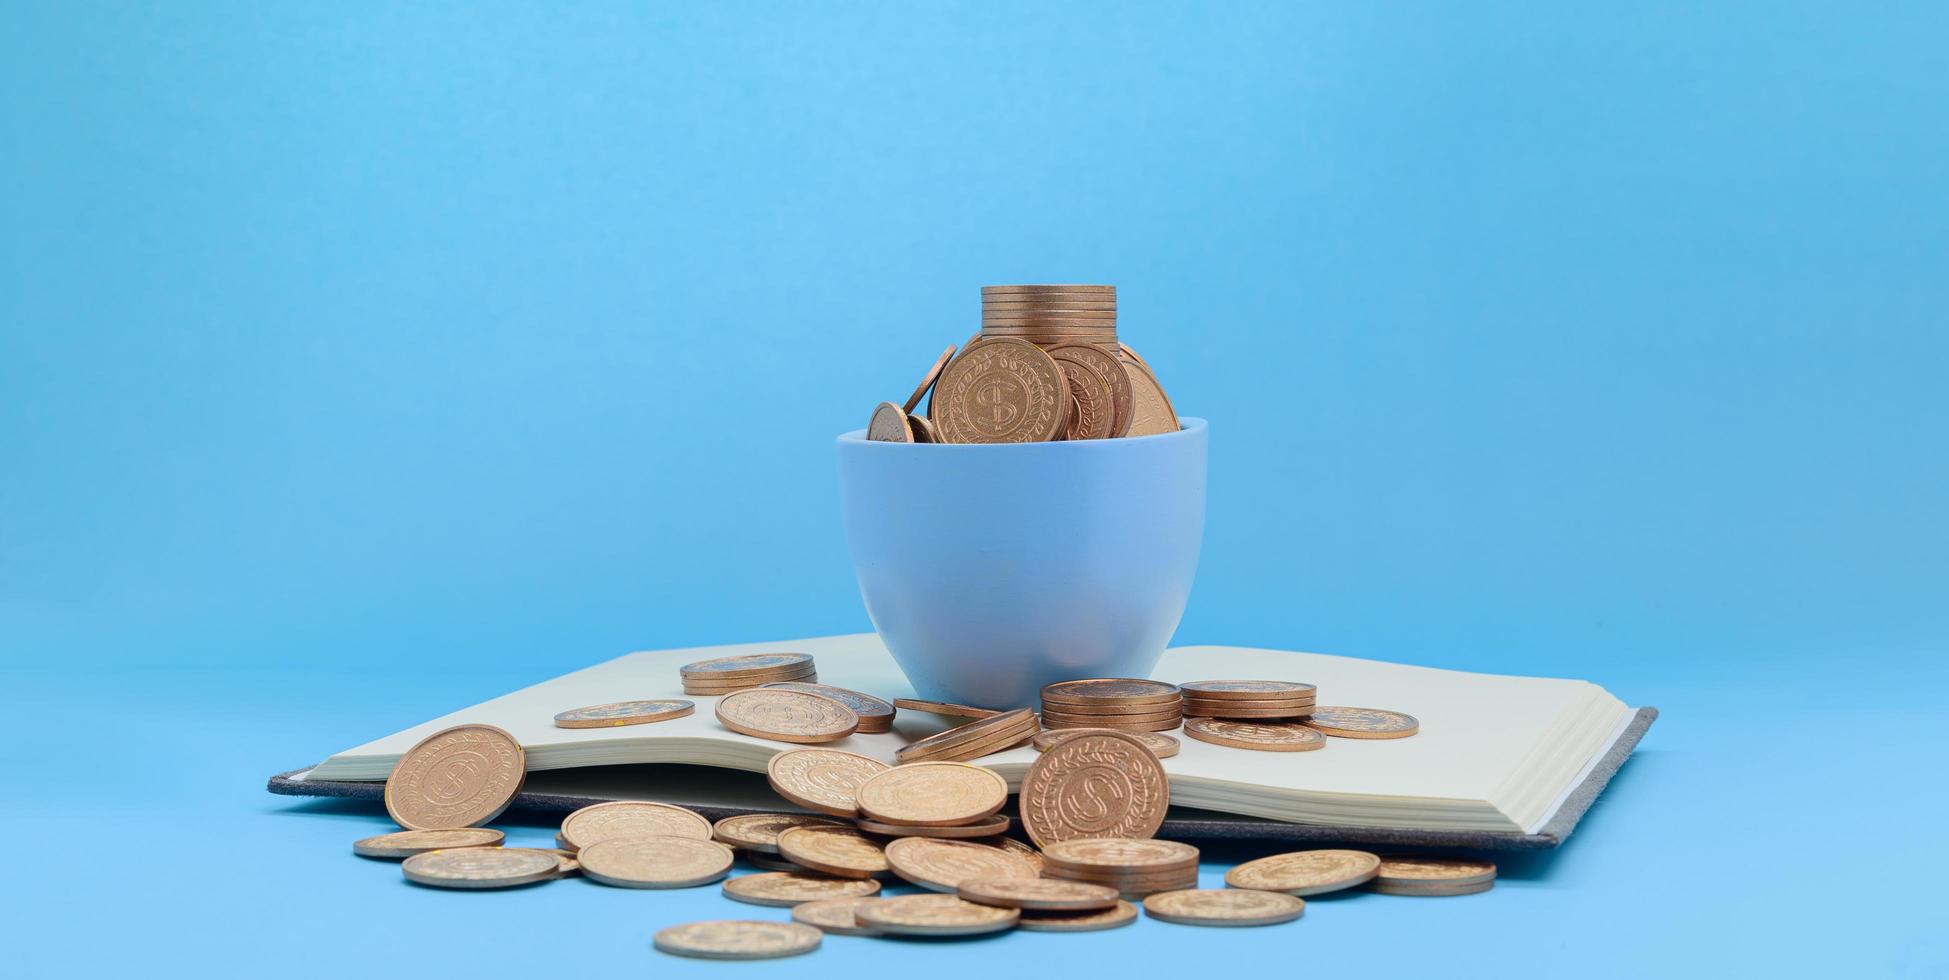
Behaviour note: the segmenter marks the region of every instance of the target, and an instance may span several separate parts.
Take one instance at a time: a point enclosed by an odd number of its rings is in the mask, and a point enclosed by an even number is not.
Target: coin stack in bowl
[[[1126,899],[1140,898],[1158,892],[1197,887],[1199,850],[1192,845],[1156,839],[1085,838],[1051,844],[1043,849],[1043,873],[1045,877],[1101,884],[1114,888]]]
[[[1116,319],[1117,299],[1114,285],[1000,285],[982,287],[982,338],[1009,337],[1025,340],[1045,348],[1070,343],[1096,344],[1112,347],[1117,346]]]
[[[998,713],[936,734],[902,747],[896,751],[896,760],[900,764],[928,761],[963,761],[989,755],[1020,744],[1032,738],[1039,729],[1035,713],[1026,708]]]
[[[1124,678],[1065,681],[1045,686],[1041,691],[1042,725],[1052,729],[1092,727],[1154,732],[1175,729],[1182,723],[1183,707],[1180,689],[1175,685],[1147,679]]]
[[[771,653],[717,658],[688,664],[680,668],[684,692],[688,694],[712,696],[728,694],[774,682],[811,682],[817,679],[814,661],[810,655],[793,653]]]
[[[1315,685],[1293,682],[1249,680],[1212,680],[1189,682],[1180,685],[1183,695],[1183,713],[1187,716],[1242,720],[1299,718],[1313,715],[1315,710],[1316,690]]]

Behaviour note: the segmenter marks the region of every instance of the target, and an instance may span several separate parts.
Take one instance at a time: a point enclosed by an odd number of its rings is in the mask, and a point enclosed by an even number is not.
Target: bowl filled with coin
[[[1204,420],[1178,417],[1151,367],[1116,335],[1114,286],[984,286],[982,332],[940,355],[905,402],[876,405],[867,427],[838,437],[841,496],[848,542],[865,605],[879,634],[920,696],[993,708],[1032,707],[1048,682],[1091,676],[1145,677],[1169,643],[1189,597],[1203,531],[1207,442]]]

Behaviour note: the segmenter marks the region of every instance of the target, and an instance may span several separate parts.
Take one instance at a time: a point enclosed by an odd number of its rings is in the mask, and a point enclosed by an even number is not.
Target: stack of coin
[[[1032,738],[1038,729],[1035,713],[1027,709],[1018,709],[989,716],[917,741],[897,750],[896,759],[901,764],[929,761],[962,761],[978,758],[1016,746]]]
[[[1108,285],[1045,284],[982,286],[982,338],[1013,337],[1046,347],[1072,343],[1098,344],[1114,348],[1118,342],[1116,330],[1116,288]]]
[[[775,682],[812,682],[817,680],[815,665],[810,655],[794,653],[769,653],[718,658],[686,664],[680,670],[685,694],[713,696],[726,694]]]
[[[1311,715],[1315,708],[1316,689],[1314,685],[1294,682],[1253,680],[1211,680],[1190,682],[1180,685],[1183,692],[1183,712],[1186,716],[1244,720],[1257,719],[1292,719]]]
[[[1195,888],[1197,884],[1199,850],[1187,844],[1153,839],[1086,838],[1053,843],[1043,850],[1043,876],[1105,885],[1115,889],[1126,899],[1140,898],[1158,892]]]
[[[1088,727],[1109,728],[1130,731],[1166,731],[1180,727],[1183,715],[1182,698],[1178,686],[1145,679],[1087,679],[1054,683],[1044,687],[1041,692],[1042,724],[1051,729]]]
[[[884,837],[991,838],[1008,830],[1009,818],[998,814],[1008,797],[1007,782],[992,770],[964,763],[939,761],[900,765],[873,775],[857,786],[858,829]]]

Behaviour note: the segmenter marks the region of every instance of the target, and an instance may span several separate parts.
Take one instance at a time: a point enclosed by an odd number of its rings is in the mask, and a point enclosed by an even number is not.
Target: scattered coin
[[[1010,929],[1020,917],[1020,910],[982,905],[964,901],[954,895],[928,894],[887,899],[860,907],[856,912],[857,922],[885,933],[899,935],[970,935]]]
[[[1034,762],[1022,780],[1019,802],[1024,829],[1036,844],[1045,848],[1059,841],[1093,838],[1150,838],[1162,824],[1169,801],[1169,785],[1158,758],[1141,740],[1121,732],[1107,731],[1075,736],[1050,748]]]
[[[939,892],[956,892],[963,880],[1004,877],[1033,879],[1038,877],[1037,869],[1021,858],[1001,849],[961,841],[906,837],[889,842],[885,848],[886,860],[896,874],[914,884]]]
[[[957,892],[962,899],[982,904],[1042,911],[1089,911],[1113,908],[1119,901],[1116,890],[1105,886],[1065,880],[1017,876],[964,878],[959,884]]]
[[[1445,897],[1475,894],[1492,890],[1495,881],[1491,880],[1471,884],[1459,885],[1407,885],[1378,882],[1369,882],[1368,891],[1382,894],[1431,897]]]
[[[880,892],[880,884],[875,880],[838,878],[804,872],[768,872],[731,878],[725,881],[722,890],[726,897],[751,904],[779,907],[791,907],[809,901],[838,898],[875,896]]]
[[[1144,898],[1145,912],[1152,918],[1181,924],[1215,926],[1261,926],[1292,921],[1301,917],[1305,908],[1304,900],[1287,894],[1232,888],[1220,889],[1190,889],[1156,893]]]
[[[1316,708],[1306,725],[1330,736],[1360,739],[1388,739],[1408,737],[1418,732],[1418,720],[1408,714],[1378,709],[1329,706]]]
[[[1149,367],[1134,355],[1123,363],[1132,387],[1133,419],[1128,435],[1139,436],[1176,433],[1181,426],[1168,397]]]
[[[606,885],[635,888],[686,888],[709,883],[723,878],[730,870],[734,856],[730,848],[717,842],[686,837],[662,836],[606,839],[581,848],[576,854],[583,876]]]
[[[448,830],[412,830],[395,832],[361,839],[353,843],[353,853],[364,857],[388,859],[401,859],[432,850],[478,847],[498,847],[503,843],[504,835],[501,831],[483,828],[461,828]]]
[[[509,733],[495,726],[472,724],[448,728],[428,736],[403,754],[387,778],[383,793],[386,808],[396,823],[408,830],[458,829],[486,823],[505,811],[525,779],[525,755],[519,742]]]
[[[1292,752],[1316,750],[1325,747],[1325,738],[1305,724],[1272,722],[1262,723],[1197,717],[1185,720],[1183,727],[1184,734],[1194,739],[1222,746],[1262,751]]]
[[[1197,867],[1199,852],[1196,847],[1178,842],[1153,839],[1076,839],[1051,844],[1042,850],[1049,868],[1067,868],[1124,872],[1164,872]]]
[[[974,758],[1010,747],[1031,737],[1037,728],[1036,714],[1026,708],[985,717],[913,742],[896,750],[896,760],[902,764],[931,760],[958,761]]]
[[[894,705],[882,699],[850,689],[823,684],[787,681],[763,684],[762,688],[798,691],[823,696],[840,703],[852,710],[859,718],[858,733],[876,733],[890,731],[896,713]]]
[[[923,415],[910,415],[907,420],[915,443],[922,444],[938,444],[944,442],[936,426],[931,419]]]
[[[1054,683],[1041,688],[1041,697],[1044,704],[1087,706],[1100,705],[1117,705],[1122,706],[1144,704],[1163,706],[1177,703],[1181,695],[1176,685],[1146,679],[1110,678],[1074,680]]]
[[[575,709],[554,715],[555,727],[571,729],[616,727],[649,723],[687,716],[693,713],[694,703],[688,700],[676,699],[660,699],[618,702]]]
[[[815,927],[826,933],[861,936],[873,936],[879,934],[877,930],[858,924],[857,913],[862,907],[885,900],[875,897],[858,898],[838,898],[814,900],[794,906],[791,915],[793,921]]]
[[[927,372],[919,386],[912,393],[902,407],[903,413],[912,413],[930,389],[932,389],[943,370],[952,359],[958,349],[953,345],[949,345]]]
[[[727,679],[733,677],[748,677],[789,669],[812,669],[815,662],[810,655],[798,653],[765,653],[729,656],[709,659],[684,665],[679,670],[684,677]]]
[[[715,715],[725,727],[739,733],[771,740],[798,743],[819,743],[842,739],[857,731],[860,717],[838,701],[819,695],[796,691],[759,688],[730,694],[718,702]]]
[[[949,364],[939,379],[930,414],[945,441],[953,443],[1008,443],[1052,440],[1061,429],[1066,408],[1067,387],[1058,364],[1034,344],[1011,338],[988,338],[962,352]]]
[[[978,719],[1004,713],[1003,711],[960,704],[912,698],[894,698],[893,703],[895,707],[932,714]]]
[[[713,824],[713,839],[733,847],[770,854],[777,854],[777,836],[791,827],[819,825],[838,826],[832,821],[824,818],[795,814],[745,814],[723,818]]]
[[[423,852],[406,858],[402,868],[407,879],[418,884],[452,889],[485,889],[514,887],[553,879],[558,876],[560,864],[553,851],[522,848],[488,847],[468,847]]]
[[[1256,680],[1208,680],[1183,683],[1179,685],[1187,698],[1194,696],[1217,700],[1233,699],[1258,700],[1277,698],[1304,698],[1310,700],[1315,696],[1317,690],[1314,685],[1295,682]]]
[[[556,856],[558,863],[558,877],[567,877],[579,873],[580,869],[579,859],[574,852],[561,849],[557,849],[550,852]]]
[[[773,789],[792,803],[820,812],[838,816],[853,817],[858,815],[857,789],[869,778],[888,769],[884,763],[858,754],[829,749],[788,750],[775,754],[767,764],[767,777]]]
[[[612,801],[584,807],[564,817],[559,840],[565,849],[580,852],[593,844],[607,839],[654,836],[677,836],[709,841],[713,834],[711,822],[692,811],[675,805],[641,801]]]
[[[997,815],[993,819],[974,824],[951,826],[924,826],[884,823],[864,818],[856,819],[855,824],[863,831],[889,837],[914,837],[964,839],[992,837],[1006,833],[1012,822],[1007,815]]]
[[[754,851],[742,851],[739,856],[749,864],[761,870],[800,873],[811,873],[811,869],[794,863],[777,856]]]
[[[1169,736],[1145,731],[1124,732],[1139,740],[1160,759],[1176,756],[1180,750],[1180,742]],[[1031,744],[1039,751],[1044,751],[1066,739],[1095,731],[1117,731],[1109,728],[1062,728],[1042,731],[1033,737]]]
[[[779,835],[778,845],[780,854],[792,862],[805,868],[831,875],[850,878],[867,878],[890,870],[882,846],[853,828],[812,826],[788,829]]]
[[[1373,879],[1379,871],[1382,861],[1375,855],[1364,851],[1336,849],[1318,849],[1273,855],[1240,864],[1225,875],[1225,882],[1230,887],[1283,893],[1299,896],[1327,893],[1361,885]]]
[[[1030,845],[1011,837],[1004,836],[987,839],[982,842],[1020,856],[1036,868],[1038,875],[1044,873],[1044,862],[1041,852]]]
[[[898,443],[914,443],[915,438],[907,422],[907,416],[898,405],[891,402],[881,402],[873,410],[867,430],[867,441],[876,441]]]
[[[1072,932],[1105,930],[1129,925],[1137,919],[1137,907],[1129,901],[1118,900],[1113,907],[1087,912],[1056,912],[1024,910],[1017,924],[1018,928],[1027,931]]]
[[[820,946],[823,934],[819,929],[799,923],[719,920],[692,923],[665,928],[654,935],[653,944],[656,949],[673,955],[712,959],[745,960],[785,957],[811,952]]]
[[[980,822],[996,813],[1007,800],[1007,783],[990,769],[954,762],[926,762],[895,767],[868,778],[857,790],[860,813],[879,822],[929,826],[948,826]]]
[[[1424,858],[1395,855],[1381,856],[1377,874],[1372,881],[1372,889],[1397,888],[1409,889],[1422,888],[1443,889],[1491,884],[1496,876],[1496,867],[1492,862],[1468,859],[1440,858]]]

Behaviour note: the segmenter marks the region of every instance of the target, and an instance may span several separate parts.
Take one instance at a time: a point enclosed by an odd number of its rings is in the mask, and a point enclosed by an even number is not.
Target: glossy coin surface
[[[947,364],[950,363],[957,349],[954,345],[949,345],[925,374],[922,380],[901,408],[904,413],[912,413],[935,383]]]
[[[1217,700],[1232,699],[1257,700],[1279,698],[1303,698],[1311,700],[1317,693],[1315,685],[1296,682],[1256,680],[1208,680],[1183,683],[1179,685],[1187,698],[1199,697]]]
[[[1087,911],[1113,908],[1119,901],[1117,892],[1110,887],[1088,883],[1035,877],[1007,876],[962,879],[957,891],[962,899],[988,905],[1046,911]]]
[[[1049,749],[1034,762],[1022,781],[1019,802],[1024,829],[1036,844],[1045,848],[1060,841],[1090,838],[1150,838],[1162,823],[1169,800],[1168,781],[1156,755],[1138,739],[1128,734],[1111,731],[1075,736]]]
[[[918,761],[961,746],[985,745],[1002,739],[1010,743],[1029,737],[1036,728],[1036,715],[1026,708],[985,717],[913,742],[896,751],[896,757],[900,762]]]
[[[1292,752],[1317,750],[1325,746],[1325,737],[1303,724],[1292,723],[1239,721],[1200,717],[1193,717],[1184,722],[1183,733],[1190,738],[1222,746],[1260,751]]]
[[[860,732],[888,731],[895,716],[895,707],[887,701],[858,691],[830,685],[792,681],[766,683],[761,686],[767,689],[793,690],[823,696],[845,705],[860,718]]]
[[[825,818],[796,814],[744,814],[721,819],[713,824],[713,839],[733,847],[776,855],[778,835],[789,828],[800,826],[839,826],[833,821]]]
[[[1229,888],[1225,889],[1193,889],[1162,892],[1150,895],[1144,899],[1145,912],[1153,918],[1183,924],[1214,926],[1258,926],[1289,922],[1302,916],[1306,905],[1302,899],[1286,894]]]
[[[583,876],[606,885],[634,888],[685,888],[717,881],[727,875],[735,858],[731,849],[714,841],[665,836],[607,839],[581,849],[575,854]]]
[[[618,702],[575,709],[554,715],[555,727],[573,729],[616,727],[650,723],[687,716],[694,712],[694,702],[682,699],[658,699]]]
[[[932,420],[923,415],[908,415],[908,423],[915,442],[923,444],[937,444],[945,442]]]
[[[961,704],[912,698],[895,698],[892,703],[898,708],[952,717],[960,717],[976,719],[1002,714],[1004,711]]]
[[[779,671],[815,669],[814,659],[809,655],[798,653],[763,653],[714,658],[684,665],[679,670],[684,679],[724,680],[736,677],[747,677]]]
[[[1044,713],[1042,721],[1046,727],[1055,729],[1100,727],[1129,732],[1166,732],[1179,728],[1183,720],[1182,714],[1128,718],[1103,716],[1075,716]]]
[[[1180,690],[1176,685],[1145,679],[1108,678],[1065,681],[1047,685],[1039,692],[1045,705],[1104,706],[1135,705],[1163,706],[1175,703],[1180,699]]]
[[[867,440],[874,441],[900,443],[911,443],[915,440],[907,421],[907,415],[899,406],[891,402],[881,402],[873,409],[867,429]]]
[[[1134,359],[1123,362],[1132,388],[1133,418],[1128,436],[1141,436],[1173,433],[1179,431],[1180,424],[1168,397],[1150,369],[1139,360]]]
[[[1305,724],[1333,737],[1364,739],[1388,739],[1408,737],[1418,732],[1418,720],[1407,714],[1379,709],[1333,706],[1322,706],[1315,709],[1310,719]]]
[[[1476,894],[1492,890],[1495,881],[1490,880],[1470,884],[1452,885],[1405,885],[1375,881],[1368,884],[1368,891],[1383,894],[1409,896],[1442,897]]]
[[[843,739],[858,730],[859,716],[832,698],[798,691],[759,688],[727,695],[716,704],[716,716],[724,726],[739,733],[772,740],[799,743],[819,743]]]
[[[985,842],[1022,857],[1037,869],[1038,874],[1042,874],[1045,870],[1044,861],[1040,851],[1028,844],[1011,837],[1002,836],[989,839]]]
[[[1017,924],[1018,928],[1028,931],[1073,932],[1105,930],[1129,925],[1137,919],[1137,908],[1132,902],[1120,900],[1110,908],[1087,912],[1048,912],[1024,910]]]
[[[777,856],[754,851],[742,851],[738,856],[753,867],[768,871],[777,871],[799,873],[816,873],[809,869]]]
[[[979,822],[995,814],[1007,800],[1007,783],[992,770],[957,762],[928,762],[895,767],[867,779],[858,790],[859,810],[870,819],[888,823],[945,826]]]
[[[805,902],[825,899],[874,896],[880,892],[880,884],[875,880],[838,878],[806,872],[767,872],[731,878],[725,881],[721,891],[726,897],[751,904],[778,907],[791,907]]]
[[[1492,862],[1466,859],[1426,858],[1396,855],[1382,856],[1375,880],[1375,884],[1443,886],[1470,885],[1494,880],[1497,867]]]
[[[855,829],[838,827],[802,827],[787,830],[780,835],[778,843],[780,854],[793,863],[818,872],[841,877],[866,878],[890,870],[882,846]]]
[[[772,757],[767,766],[768,780],[775,791],[795,804],[823,813],[852,818],[858,814],[857,792],[860,785],[873,776],[890,768],[877,760],[853,753],[829,749],[806,749],[781,752]]]
[[[1173,757],[1180,752],[1180,744],[1175,738],[1151,732],[1126,732],[1142,743],[1160,759]],[[1069,738],[1095,731],[1116,731],[1115,729],[1099,728],[1063,728],[1043,731],[1033,737],[1032,744],[1038,751],[1043,751]]]
[[[1299,896],[1327,893],[1364,884],[1376,876],[1381,864],[1379,857],[1366,851],[1335,849],[1319,849],[1274,855],[1242,863],[1226,874],[1225,882],[1230,887],[1283,893]]]
[[[990,337],[961,352],[942,374],[931,409],[932,417],[944,440],[951,443],[1011,443],[1049,441],[1059,434],[1066,409],[1067,387],[1057,363],[1035,345],[1022,340]]]
[[[432,734],[408,750],[394,767],[385,784],[383,794],[386,808],[396,823],[409,830],[455,829],[487,823],[507,808],[525,780],[525,756],[521,744],[505,730],[489,725],[460,725]]]
[[[694,812],[674,805],[639,801],[617,801],[591,805],[575,811],[564,818],[559,840],[566,849],[579,851],[600,841],[615,838],[658,836],[676,836],[708,841],[713,837],[712,823]]]
[[[1072,365],[1087,374],[1109,398],[1111,420],[1107,437],[1120,437],[1128,430],[1134,419],[1134,405],[1128,375],[1118,358],[1101,347],[1093,345],[1061,345],[1048,349],[1051,356],[1064,366],[1065,376],[1074,383],[1077,372],[1071,370]]]
[[[1012,927],[1020,917],[1020,910],[982,905],[964,901],[954,895],[930,894],[894,898],[858,908],[857,921],[886,933],[901,935],[970,935],[1004,930]]]
[[[963,881],[979,878],[1010,878],[1033,879],[1038,877],[1037,869],[1018,856],[997,848],[961,841],[910,837],[893,840],[884,847],[887,861],[897,875],[919,886],[941,892],[956,892]]]
[[[892,837],[921,837],[955,839],[966,839],[992,837],[1006,833],[1012,822],[1006,815],[998,815],[992,819],[973,824],[953,826],[920,826],[883,823],[865,818],[855,819],[858,828],[869,833]]]
[[[1052,866],[1058,864],[1088,870],[1100,869],[1127,872],[1159,872],[1189,868],[1195,870],[1199,856],[1198,848],[1182,843],[1162,840],[1112,839],[1066,841],[1050,845],[1043,850],[1044,859]]]
[[[857,915],[860,909],[883,900],[875,897],[822,899],[794,905],[791,915],[792,921],[812,926],[828,933],[844,935],[867,936],[879,935],[875,929],[858,924]]]
[[[514,887],[553,879],[558,876],[560,862],[553,851],[523,848],[470,847],[461,849],[428,851],[408,857],[402,866],[406,878],[416,883],[436,887],[463,889],[484,889]]]
[[[1314,708],[1311,704],[1276,707],[1252,708],[1237,707],[1236,704],[1186,702],[1184,714],[1191,717],[1204,717],[1238,719],[1257,719],[1302,721],[1313,713]]]
[[[692,923],[665,928],[654,935],[653,944],[656,949],[669,954],[697,958],[737,960],[776,958],[811,952],[820,946],[824,934],[818,929],[800,923],[719,920]]]
[[[359,856],[388,859],[400,859],[431,850],[500,846],[505,839],[502,831],[484,828],[461,828],[449,830],[402,831],[365,838],[354,842],[352,851]]]

